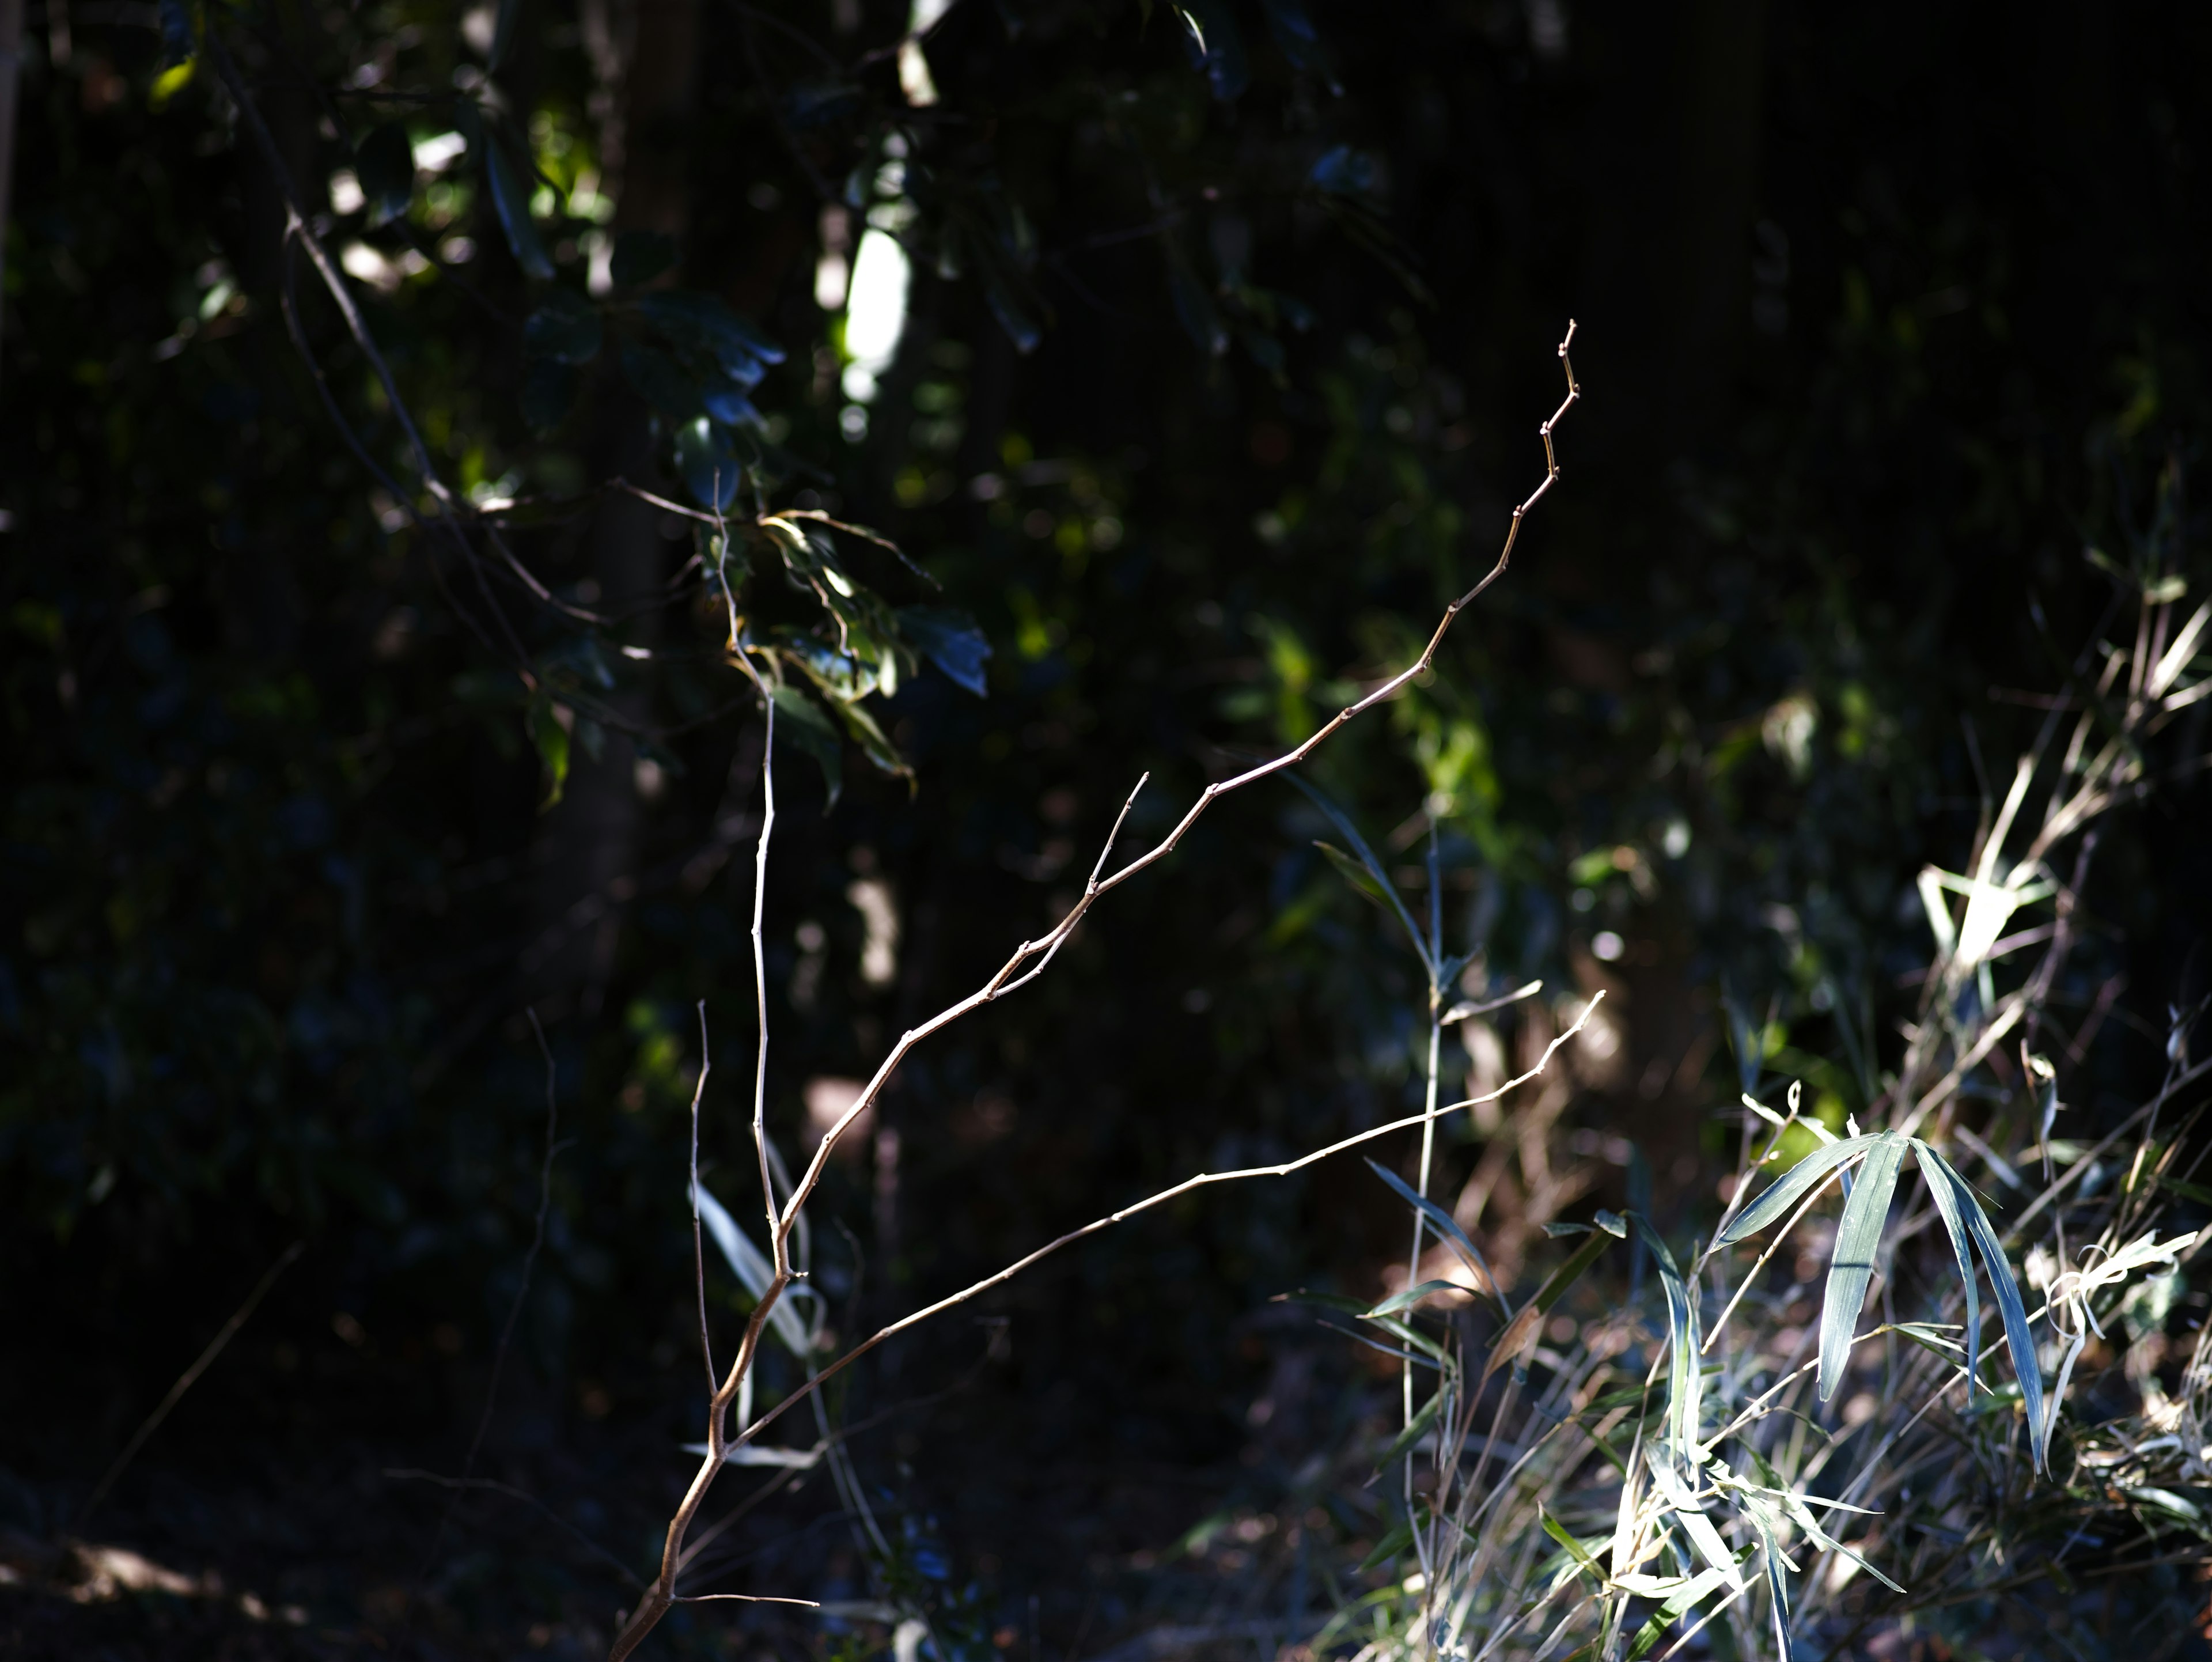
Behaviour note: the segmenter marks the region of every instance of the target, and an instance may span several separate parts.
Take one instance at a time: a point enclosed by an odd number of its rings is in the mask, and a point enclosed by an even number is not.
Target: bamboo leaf
[[[1967,1394],[1970,1403],[1977,1384],[1980,1333],[1980,1313],[1978,1285],[1966,1227],[1960,1215],[1956,1194],[1938,1163],[1933,1150],[1918,1138],[1911,1139],[1915,1157],[1950,1240],[1965,1293]]]
[[[1839,1141],[1815,1151],[1778,1180],[1735,1220],[1716,1239],[1716,1247],[1731,1245],[1754,1234],[1778,1219],[1817,1183],[1845,1162],[1865,1154],[1876,1137],[1870,1135]]]
[[[1377,1470],[1385,1470],[1407,1452],[1435,1422],[1445,1398],[1445,1392],[1438,1391],[1416,1412],[1377,1464]]]
[[[787,723],[787,735],[817,762],[823,774],[828,799],[824,812],[834,807],[842,789],[842,742],[836,729],[823,713],[797,688],[787,685],[772,688],[771,696],[776,715]]]
[[[1480,1251],[1445,1208],[1419,1193],[1395,1172],[1370,1157],[1366,1163],[1407,1202],[1414,1207],[1452,1247],[1481,1282],[1477,1290],[1505,1314],[1504,1293]]]
[[[1696,1300],[1665,1242],[1640,1214],[1630,1214],[1630,1224],[1650,1254],[1660,1276],[1668,1309],[1669,1361],[1668,1423],[1668,1445],[1684,1470],[1694,1470],[1700,1458],[1698,1434],[1701,1426],[1702,1375],[1698,1357],[1700,1347],[1699,1318]]]
[[[1838,1223],[1826,1290],[1820,1344],[1819,1397],[1824,1403],[1833,1397],[1847,1370],[1851,1342],[1870,1282],[1905,1149],[1905,1140],[1894,1133],[1883,1133],[1875,1141]]]
[[[701,1220],[743,1285],[757,1301],[763,1297],[774,1278],[774,1267],[768,1258],[756,1247],[721,1203],[701,1183],[696,1190]],[[789,1297],[781,1298],[769,1312],[769,1325],[793,1355],[805,1360],[811,1351],[811,1336],[803,1318]]]
[[[1426,1298],[1439,1294],[1464,1294],[1469,1290],[1462,1284],[1444,1280],[1430,1280],[1402,1290],[1362,1313],[1364,1318],[1372,1319],[1392,1315],[1410,1308]]]
[[[1988,1271],[1999,1306],[2027,1419],[2033,1463],[2039,1470],[2046,1468],[2049,1428],[2045,1418],[2045,1399],[2038,1356],[2028,1328],[2024,1302],[1998,1237],[1971,1187],[1940,1153],[1930,1148],[1930,1155],[1951,1186],[1961,1214]]]
[[[1602,1586],[1605,1580],[1603,1573],[1583,1545],[1539,1503],[1540,1519],[1544,1531],[1565,1549],[1578,1571],[1586,1571]]]
[[[1667,1629],[1682,1617],[1700,1601],[1728,1582],[1729,1577],[1718,1569],[1708,1568],[1668,1597],[1636,1635],[1623,1654],[1626,1662],[1640,1662],[1664,1637]]]
[[[1771,1613],[1777,1641],[1778,1656],[1785,1662],[1794,1658],[1789,1638],[1789,1601],[1784,1571],[1788,1566],[1774,1530],[1760,1508],[1746,1507],[1746,1513],[1759,1539],[1764,1569],[1771,1595]]]
[[[1401,899],[1384,868],[1346,813],[1328,797],[1295,772],[1286,772],[1281,776],[1316,806],[1346,838],[1380,892],[1396,913],[1425,970],[1432,968],[1425,936]]]

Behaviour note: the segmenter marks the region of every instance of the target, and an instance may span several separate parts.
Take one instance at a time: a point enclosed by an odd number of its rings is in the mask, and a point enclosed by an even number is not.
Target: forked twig
[[[1207,786],[1164,840],[1103,879],[1108,853],[1103,851],[1081,895],[1049,934],[1025,941],[981,988],[901,1035],[854,1101],[820,1140],[801,1178],[779,1206],[765,1134],[764,1099],[768,1028],[761,919],[773,808],[771,772],[774,700],[737,634],[733,600],[724,588],[731,612],[730,654],[761,694],[771,740],[763,752],[764,817],[757,847],[753,935],[759,1033],[753,1125],[769,1232],[773,1275],[750,1315],[735,1358],[710,1400],[707,1454],[670,1522],[659,1574],[614,1640],[609,1662],[623,1662],[672,1605],[686,1534],[731,1447],[744,1446],[792,1405],[890,1337],[1002,1282],[1066,1245],[1197,1187],[1250,1177],[1285,1174],[1375,1136],[1433,1122],[1440,1114],[1492,1099],[1522,1081],[1512,1081],[1496,1093],[1378,1127],[1282,1166],[1198,1176],[1129,1208],[1071,1232],[969,1289],[894,1323],[844,1355],[730,1440],[726,1418],[749,1379],[769,1316],[793,1280],[788,1242],[841,1138],[873,1105],[903,1059],[923,1039],[1040,975],[1099,898],[1166,857],[1216,799],[1297,764],[1357,715],[1394,697],[1429,669],[1455,618],[1508,570],[1523,521],[1561,478],[1553,435],[1581,396],[1569,356],[1577,326],[1571,320],[1557,351],[1567,387],[1561,403],[1538,430],[1547,459],[1545,478],[1513,511],[1498,561],[1479,581],[1450,602],[1417,661],[1340,710],[1305,740],[1272,760]],[[1561,1043],[1578,1032],[1597,1001],[1595,997],[1575,1025],[1554,1040],[1530,1075],[1540,1071]],[[1135,799],[1133,789],[1107,841],[1109,851]]]

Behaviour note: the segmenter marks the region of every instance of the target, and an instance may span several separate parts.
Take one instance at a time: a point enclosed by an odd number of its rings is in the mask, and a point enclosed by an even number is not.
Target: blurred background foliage
[[[28,7],[0,339],[7,859],[0,868],[0,1224],[10,1506],[48,1528],[288,1241],[310,1252],[167,1433],[196,1488],[149,1479],[114,1503],[173,1530],[245,1470],[272,1494],[342,1480],[362,1567],[303,1576],[308,1603],[404,1584],[440,1503],[374,1475],[457,1468],[537,1208],[544,1071],[523,1013],[556,1056],[562,1136],[545,1245],[491,1447],[640,1567],[697,1431],[684,1178],[696,1004],[719,1060],[705,1099],[707,1179],[743,1217],[757,722],[695,522],[601,488],[799,509],[873,527],[921,573],[870,543],[836,545],[884,605],[933,607],[895,690],[862,703],[912,777],[848,756],[832,801],[792,721],[768,904],[769,1123],[788,1151],[903,1030],[978,983],[1079,888],[1113,813],[1148,769],[1129,835],[1158,837],[1207,780],[1273,752],[1416,653],[1540,477],[1565,326],[1587,399],[1562,425],[1563,484],[1530,519],[1510,574],[1456,625],[1431,677],[1308,769],[1419,894],[1432,816],[1476,996],[1546,980],[1449,1066],[1490,1078],[1601,984],[1611,1023],[1533,1141],[1493,1114],[1447,1147],[1446,1197],[1486,1168],[1485,1224],[1511,1263],[1537,1226],[1650,1180],[1662,1219],[1716,1204],[1708,1124],[1761,1068],[1806,1077],[1830,1117],[1864,1108],[1917,991],[1928,928],[1912,884],[1929,861],[1957,868],[2006,758],[2120,586],[2200,572],[2207,20],[2168,6],[564,1]],[[1039,983],[932,1043],[833,1173],[817,1253],[844,1331],[881,1320],[1199,1168],[1279,1158],[1401,1111],[1418,1094],[1420,985],[1387,920],[1329,867],[1321,816],[1268,785],[1224,801],[1156,873],[1114,896]],[[1306,1492],[1357,1397],[1285,1378],[1310,1370],[1266,1300],[1301,1284],[1374,1288],[1399,1230],[1387,1194],[1329,1170],[1214,1197],[1085,1247],[885,1355],[852,1388],[854,1418],[917,1399],[857,1458],[949,1580],[1060,1651],[1115,1629],[1133,1594],[1108,1568],[1218,1507]],[[2114,834],[2057,1004],[2075,1012],[2069,1101],[2137,1101],[2210,907],[2200,784]],[[398,413],[309,274],[283,251],[287,190],[348,275],[407,405],[456,496],[489,515],[568,612],[415,518]],[[483,1632],[583,1598],[603,1622],[600,1571],[462,1558],[434,1583]],[[795,663],[836,645],[755,538],[742,601]],[[797,1525],[748,1572],[764,1590],[824,1594],[842,1571]],[[753,344],[672,392],[649,355],[691,375],[666,296]],[[282,187],[222,88],[212,36],[251,88],[289,174]]]

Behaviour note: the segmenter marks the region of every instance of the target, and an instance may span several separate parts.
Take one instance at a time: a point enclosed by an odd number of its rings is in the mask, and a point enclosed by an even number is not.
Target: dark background
[[[1475,985],[1605,986],[1617,1053],[1583,1067],[1552,1141],[1577,1206],[1621,1202],[1639,1154],[1661,1218],[1686,1235],[1715,1202],[1710,1114],[1740,1088],[1723,990],[1770,1022],[1771,1073],[1807,1076],[1841,1111],[1870,1095],[1833,1011],[1856,1011],[1883,1055],[1927,931],[1911,883],[1965,857],[1984,796],[2039,713],[2006,691],[2052,688],[2114,591],[2083,552],[2197,554],[2189,481],[2203,429],[2207,24],[2197,8],[1316,4],[1331,64],[1294,65],[1259,9],[1218,9],[1242,36],[1249,82],[1228,99],[1188,54],[1167,8],[958,5],[929,39],[934,112],[904,113],[890,56],[902,11],[712,4],[527,8],[503,86],[604,149],[627,123],[615,226],[678,238],[684,279],[756,317],[787,349],[761,406],[788,423],[787,485],[896,536],[994,647],[988,697],[926,673],[884,724],[915,760],[915,786],[847,762],[830,813],[812,765],[781,753],[767,934],[770,1126],[799,1147],[806,1081],[866,1075],[890,1037],[984,980],[1063,910],[1139,774],[1126,848],[1162,835],[1206,781],[1304,736],[1341,697],[1408,661],[1540,478],[1565,330],[1586,399],[1560,426],[1561,484],[1527,522],[1510,573],[1462,618],[1431,681],[1332,741],[1309,776],[1350,806],[1419,892],[1425,795],[1438,794],[1449,928],[1485,952]],[[445,1494],[390,1469],[459,1470],[534,1226],[545,1074],[523,1012],[534,1008],[556,1058],[562,1135],[544,1241],[480,1467],[642,1571],[701,1432],[683,1175],[704,999],[716,1065],[705,1096],[708,1180],[750,1222],[748,957],[759,724],[726,679],[692,667],[621,685],[666,780],[640,795],[627,740],[540,813],[542,778],[500,667],[439,583],[422,539],[380,517],[287,337],[277,303],[281,216],[205,66],[158,109],[159,15],[32,5],[9,238],[0,418],[7,849],[0,868],[0,1508],[27,1540],[70,1529],[114,1452],[287,1243],[307,1244],[265,1304],[104,1502],[88,1533],[219,1566],[309,1614],[296,1641],[587,1645],[625,1595],[573,1535],[512,1496]],[[1380,915],[1331,875],[1310,841],[1325,828],[1288,788],[1224,800],[1155,873],[1115,894],[1039,983],[933,1041],[897,1077],[880,1124],[896,1135],[834,1166],[820,1206],[825,1282],[849,1336],[1195,1170],[1282,1158],[1419,1105],[1419,983]],[[1049,1655],[1100,1647],[1144,1614],[1219,1598],[1146,1557],[1211,1513],[1299,1514],[1334,1481],[1325,1459],[1388,1404],[1347,1348],[1308,1338],[1271,1296],[1302,1284],[1375,1291],[1401,1229],[1387,1193],[1354,1160],[1150,1214],[899,1344],[856,1376],[855,1459],[980,1633],[1036,1626]],[[567,425],[534,438],[519,414],[527,300],[489,206],[467,201],[473,256],[365,302],[441,456],[459,474],[568,497],[602,477],[663,467],[626,392],[598,373]],[[2184,781],[2108,843],[2064,1005],[2081,1013],[2069,1100],[2117,1103],[2158,1064],[2163,1006],[2194,994],[2207,906],[2202,787]],[[1004,232],[1016,306],[1039,326],[1019,351],[974,262],[951,276],[917,261],[910,321],[864,437],[839,431],[831,335],[813,297],[819,185],[836,194],[898,122],[912,143],[921,235],[967,214]],[[385,52],[386,86],[442,88],[470,58],[443,8],[222,10],[224,30],[293,162],[295,186],[326,208],[351,64]],[[618,502],[517,535],[548,578],[619,600],[665,582],[688,532]],[[819,1480],[748,1524],[730,1586],[858,1597],[855,1562]],[[341,399],[388,463],[393,435],[326,305],[302,303]],[[1486,1221],[1510,1263],[1553,1212],[1527,1151],[1510,1160]],[[872,984],[854,879],[882,880],[900,920],[895,975]],[[712,642],[711,605],[649,613],[629,638]],[[595,68],[593,20],[637,31],[626,79]],[[1455,1193],[1496,1132],[1446,1140],[1440,1192]],[[550,616],[501,596],[535,652],[560,638]],[[867,579],[902,600],[927,597],[887,557]],[[714,1654],[738,1619],[672,1624]],[[1540,1020],[1501,1029],[1506,1054],[1541,1041]]]

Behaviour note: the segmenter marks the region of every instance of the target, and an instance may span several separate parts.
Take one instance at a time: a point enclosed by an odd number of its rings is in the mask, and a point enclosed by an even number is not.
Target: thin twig
[[[1454,620],[1508,569],[1523,521],[1561,477],[1553,436],[1559,423],[1582,397],[1569,356],[1577,326],[1571,320],[1557,351],[1567,387],[1561,404],[1538,429],[1546,460],[1545,478],[1512,513],[1498,561],[1480,580],[1449,606],[1417,661],[1347,706],[1304,742],[1273,759],[1208,786],[1164,839],[1103,880],[1094,877],[1058,925],[1041,941],[1025,941],[984,986],[901,1035],[857,1098],[820,1140],[805,1172],[780,1208],[772,1180],[764,1121],[765,1060],[768,1040],[764,970],[760,932],[772,802],[766,807],[757,855],[754,946],[760,1034],[753,1122],[768,1215],[773,1272],[746,1323],[735,1358],[710,1402],[707,1455],[669,1522],[659,1574],[615,1638],[609,1662],[623,1662],[669,1609],[685,1534],[731,1447],[744,1445],[783,1412],[886,1339],[1011,1277],[1064,1246],[1198,1186],[1260,1175],[1283,1175],[1349,1147],[1502,1094],[1504,1090],[1375,1129],[1281,1166],[1201,1175],[1059,1239],[969,1289],[894,1323],[836,1361],[731,1440],[725,1417],[749,1379],[769,1316],[793,1280],[788,1243],[842,1137],[875,1102],[906,1056],[922,1040],[1039,974],[1100,897],[1164,859],[1217,798],[1297,764],[1354,717],[1393,697],[1429,669]],[[723,580],[730,625],[730,654],[760,691],[772,740],[763,759],[765,782],[772,756],[773,699],[739,639],[734,600]],[[1529,1077],[1540,1071],[1561,1043],[1578,1032],[1597,1001],[1595,997],[1573,1027],[1553,1041]],[[748,25],[742,30],[757,75],[757,52]],[[722,527],[720,547],[726,557],[726,528]]]
[[[642,1583],[623,1562],[541,1500],[519,1487],[491,1479],[453,1477],[419,1468],[386,1469],[381,1474],[387,1478],[424,1482],[454,1490],[477,1490],[498,1494],[528,1504],[569,1535],[611,1568],[633,1589],[641,1588]]]
[[[282,1273],[305,1251],[305,1241],[295,1241],[280,1255],[195,1361],[185,1370],[110,1464],[76,1517],[77,1528],[81,1531],[129,1464],[194,1383],[204,1373],[243,1326]]]

